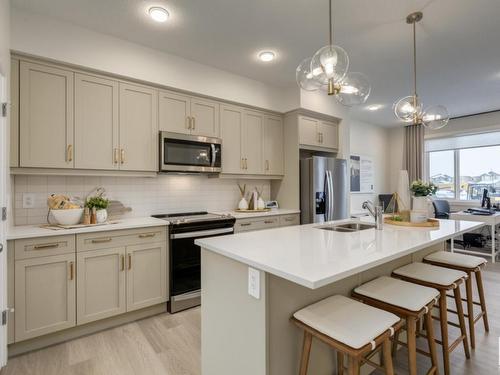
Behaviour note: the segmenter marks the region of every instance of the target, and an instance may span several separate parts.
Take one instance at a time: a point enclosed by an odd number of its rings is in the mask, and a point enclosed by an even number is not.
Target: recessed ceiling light
[[[382,105],[378,104],[374,104],[376,105],[371,105],[366,108],[370,111],[375,111],[380,109],[381,107],[382,109]]]
[[[148,11],[149,14],[152,19],[157,22],[166,22],[168,19],[170,15],[168,11],[164,8],[160,7],[150,7]]]
[[[269,62],[275,59],[276,55],[274,52],[270,51],[264,51],[260,53],[259,54],[258,56],[260,60],[264,62]]]

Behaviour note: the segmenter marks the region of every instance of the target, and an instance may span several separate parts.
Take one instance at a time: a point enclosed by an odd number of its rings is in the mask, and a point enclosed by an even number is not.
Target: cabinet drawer
[[[23,239],[15,240],[15,260],[65,254],[75,252],[75,235],[64,235],[62,236],[58,236]]]
[[[279,226],[279,217],[274,217],[261,218],[249,219],[241,219],[236,221],[234,228],[235,233],[251,231],[258,230],[274,228]]]
[[[76,236],[77,250],[79,252],[107,248],[112,248],[121,246],[136,245],[151,243],[163,242],[166,241],[166,226],[162,226],[160,227],[154,227],[124,230],[109,231],[96,233],[79,234]]]
[[[298,214],[292,214],[290,215],[286,215],[280,216],[280,226],[286,226],[299,225],[300,223],[300,218]]]

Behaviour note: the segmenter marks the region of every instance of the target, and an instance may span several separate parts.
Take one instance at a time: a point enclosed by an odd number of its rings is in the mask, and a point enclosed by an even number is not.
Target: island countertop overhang
[[[442,242],[459,235],[480,228],[485,223],[465,221],[440,220],[440,227],[436,229],[400,227],[385,225],[383,230],[370,229],[351,233],[342,233],[318,229],[318,224],[295,226],[242,233],[233,235],[200,239],[196,240],[196,244],[206,251],[214,252],[252,267],[311,289],[316,289],[407,255]]]

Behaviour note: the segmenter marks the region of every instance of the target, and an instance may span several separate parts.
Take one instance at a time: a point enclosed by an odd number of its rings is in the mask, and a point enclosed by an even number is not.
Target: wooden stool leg
[[[459,322],[461,333],[463,336],[463,340],[462,338],[464,350],[467,359],[471,358],[470,357],[470,354],[468,342],[467,337],[467,332],[465,324],[461,294],[459,286],[454,289],[454,294],[457,311],[459,320]]]
[[[489,332],[489,326],[487,314],[486,305],[483,286],[481,270],[477,270],[479,271],[475,271],[476,281],[480,300],[481,308],[483,315],[484,316],[482,316],[485,329],[486,332]]]
[[[442,347],[443,359],[444,371],[445,375],[451,375],[450,367],[449,352],[448,331],[447,314],[447,310],[446,291],[442,290],[440,292],[439,310],[440,316],[441,335]]]
[[[360,364],[359,359],[351,356],[349,356],[349,363],[348,374],[351,375],[359,375],[360,373]]]
[[[431,360],[432,365],[435,369],[433,374],[439,375],[437,355],[435,339],[434,334],[434,330],[432,318],[432,310],[429,310],[429,312],[425,314],[425,329],[427,334],[427,338]]]
[[[408,352],[409,374],[412,375],[417,375],[416,349],[416,321],[415,317],[409,316],[407,318],[407,336]]]
[[[337,352],[337,374],[340,375],[344,375],[344,355],[342,352],[338,351]]]
[[[387,375],[394,375],[394,371],[393,366],[391,352],[391,344],[390,339],[386,339],[383,343],[383,354],[385,373]]]
[[[311,348],[312,342],[312,334],[307,332],[304,332],[303,348],[302,353],[300,367],[300,375],[306,375],[307,373],[308,367]]]
[[[395,355],[398,348],[398,345],[400,330],[397,330],[394,334],[392,344],[392,353],[393,357]]]
[[[470,339],[471,348],[475,350],[475,330],[473,302],[472,285],[472,273],[469,273],[468,278],[466,281],[466,292],[467,306],[468,320]]]

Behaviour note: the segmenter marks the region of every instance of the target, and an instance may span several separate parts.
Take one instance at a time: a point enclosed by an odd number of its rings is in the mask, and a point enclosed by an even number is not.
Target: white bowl
[[[82,208],[75,209],[51,209],[52,216],[57,223],[61,225],[75,225],[80,223],[81,221],[84,209]]]

